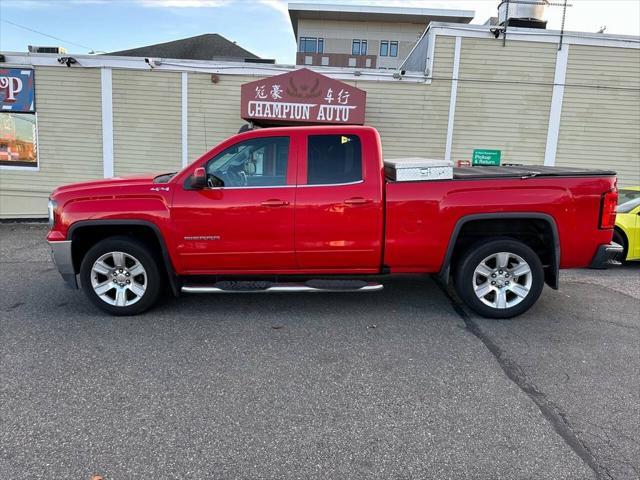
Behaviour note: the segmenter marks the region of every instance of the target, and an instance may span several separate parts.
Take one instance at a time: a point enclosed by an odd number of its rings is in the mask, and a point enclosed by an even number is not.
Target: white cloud
[[[107,4],[109,0],[67,0],[67,2],[63,3],[53,0],[0,0],[3,7],[12,8],[37,9],[38,8],[63,8],[74,5],[84,5],[103,4]]]
[[[1,6],[8,8],[20,8],[29,9],[45,7],[49,7],[51,6],[50,2],[46,1],[30,0],[3,0]]]
[[[285,17],[288,22],[289,20],[288,5],[286,0],[258,0],[258,3],[273,9],[280,13]]]
[[[212,8],[225,6],[231,3],[231,0],[137,0],[141,5],[146,7],[167,8]]]

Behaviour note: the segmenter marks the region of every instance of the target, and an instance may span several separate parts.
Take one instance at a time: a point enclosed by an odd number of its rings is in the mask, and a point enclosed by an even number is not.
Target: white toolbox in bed
[[[400,182],[407,181],[440,180],[453,179],[453,165],[451,161],[430,159],[415,157],[409,158],[401,158],[386,160],[384,161],[385,175],[392,180]]]

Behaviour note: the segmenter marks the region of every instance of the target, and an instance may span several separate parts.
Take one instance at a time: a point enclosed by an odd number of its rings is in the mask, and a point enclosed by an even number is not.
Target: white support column
[[[114,176],[114,160],[113,137],[113,120],[112,97],[112,68],[101,68],[101,97],[102,119],[103,160],[103,174],[104,178],[109,178]]]
[[[449,161],[451,160],[453,136],[455,111],[456,109],[456,101],[459,72],[461,43],[461,37],[456,35],[455,44],[453,68],[453,72],[451,86],[450,101],[448,121],[445,152],[445,160]]]
[[[182,72],[181,75],[181,141],[182,149],[181,151],[182,157],[181,163],[184,168],[188,162],[188,72]]]
[[[569,44],[564,43],[562,49],[557,51],[554,82],[549,119],[544,165],[551,166],[555,165],[558,140],[561,117],[565,83],[569,51]]]

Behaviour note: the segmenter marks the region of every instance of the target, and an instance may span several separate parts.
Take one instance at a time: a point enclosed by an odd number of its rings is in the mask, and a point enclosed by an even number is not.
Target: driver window
[[[219,153],[208,162],[206,168],[209,186],[240,187],[257,187],[286,185],[286,176],[288,159],[289,143],[289,137],[266,137],[248,140],[234,145]]]

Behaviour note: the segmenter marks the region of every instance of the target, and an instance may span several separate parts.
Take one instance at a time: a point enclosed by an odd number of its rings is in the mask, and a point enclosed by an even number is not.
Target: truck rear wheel
[[[542,291],[544,283],[544,274],[542,264],[537,254],[529,247],[523,243],[509,238],[499,238],[475,244],[460,259],[455,277],[455,288],[460,298],[473,310],[480,315],[489,318],[510,318],[524,313],[537,301]]]
[[[85,293],[94,304],[103,310],[113,315],[135,315],[143,312],[153,306],[157,301],[161,288],[161,276],[155,259],[147,247],[142,243],[125,236],[117,236],[100,241],[88,251],[82,261],[80,270],[81,284]]]

